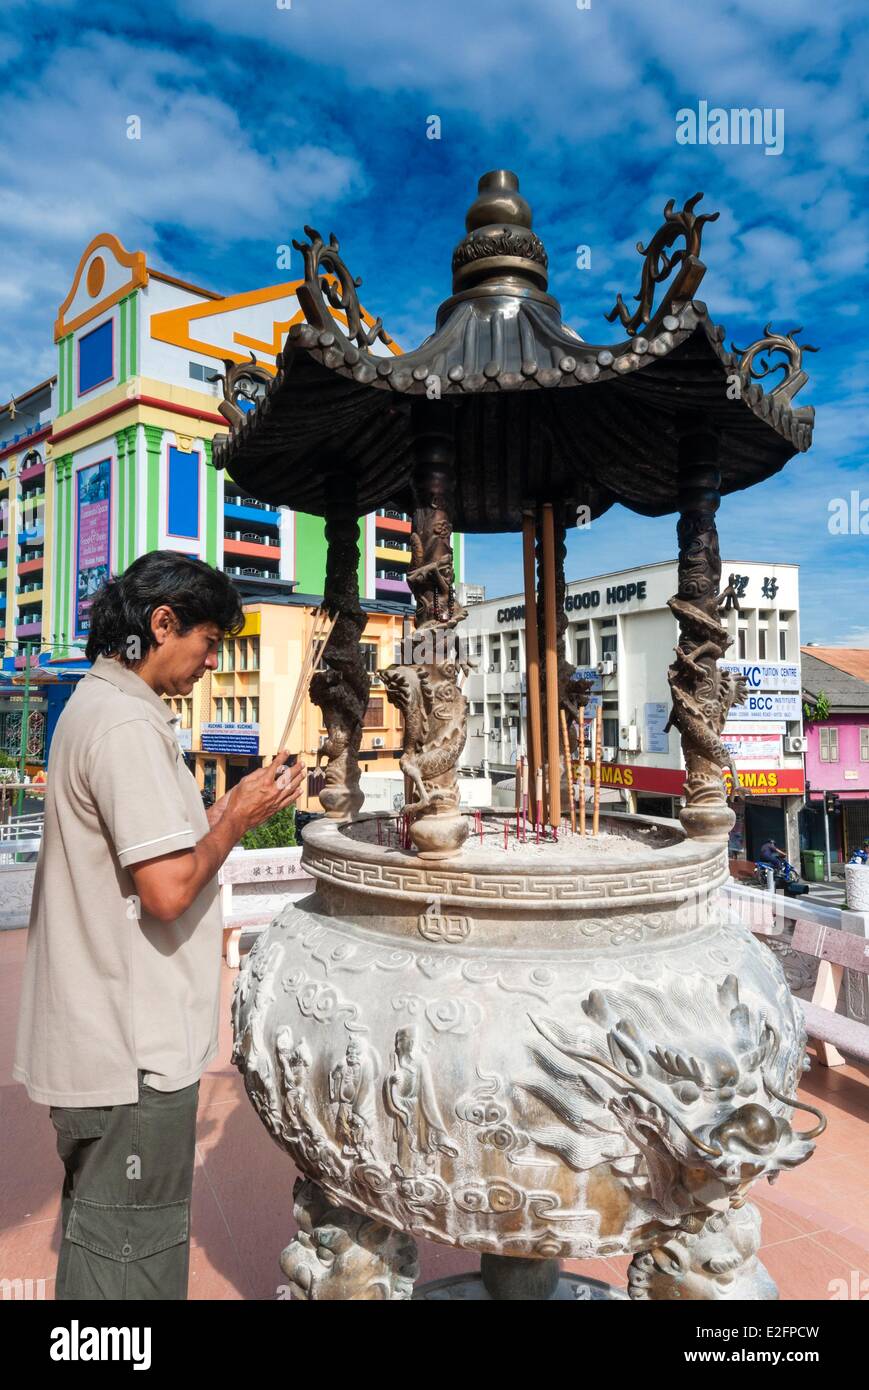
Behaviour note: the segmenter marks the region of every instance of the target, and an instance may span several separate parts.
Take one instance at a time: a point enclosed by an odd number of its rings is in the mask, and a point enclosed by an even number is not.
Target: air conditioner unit
[[[620,731],[620,748],[625,751],[635,752],[639,751],[639,730],[637,724],[631,724],[627,726],[621,726]]]
[[[383,748],[385,745],[385,738],[382,736],[374,736],[372,740],[372,748]]]
[[[494,663],[491,663],[488,668],[489,673],[494,673],[497,669]]]
[[[608,763],[616,762],[616,749],[610,746],[604,746],[602,749],[602,761]]]
[[[608,657],[597,664],[597,671],[600,676],[610,676],[614,674],[616,667],[615,661]]]
[[[517,661],[509,661],[507,669],[511,672],[515,672],[517,669]]]
[[[806,736],[791,736],[786,738],[785,742],[786,752],[792,754],[803,754],[807,751],[808,741]]]

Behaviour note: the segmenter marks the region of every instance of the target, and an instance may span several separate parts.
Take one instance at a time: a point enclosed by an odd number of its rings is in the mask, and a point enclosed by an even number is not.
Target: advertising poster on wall
[[[81,469],[77,472],[77,524],[75,637],[86,636],[90,629],[90,613],[95,596],[109,577],[110,547],[110,507],[111,461],[107,459]]]
[[[669,718],[670,706],[665,702],[646,702],[645,708],[646,743],[644,751],[651,753],[667,753],[669,749],[669,734],[664,730]]]
[[[721,736],[724,745],[733,757],[738,766],[757,763],[772,768],[779,768],[782,764],[782,740],[779,734],[731,734],[726,732]]]

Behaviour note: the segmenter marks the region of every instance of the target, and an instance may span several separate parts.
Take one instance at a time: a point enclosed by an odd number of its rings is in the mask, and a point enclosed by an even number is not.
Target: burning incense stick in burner
[[[338,614],[330,616],[322,607],[315,611],[313,625],[303,657],[302,663],[290,710],[280,743],[279,748],[283,749],[288,747],[290,737],[299,714],[303,701],[307,695],[311,677],[320,669],[320,663],[334,629]]]
[[[599,832],[599,822],[602,754],[603,720],[603,713],[602,702],[597,707],[595,723],[594,768],[593,832],[596,837]]]

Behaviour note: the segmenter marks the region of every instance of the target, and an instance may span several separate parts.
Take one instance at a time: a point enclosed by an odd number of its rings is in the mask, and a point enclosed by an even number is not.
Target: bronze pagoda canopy
[[[699,257],[703,226],[718,214],[696,214],[697,193],[677,212],[669,202],[662,225],[644,249],[641,287],[632,314],[619,296],[607,319],[619,322],[627,335],[606,343],[588,343],[563,321],[559,304],[547,291],[547,256],[514,173],[498,169],[483,176],[466,218],[467,233],[453,253],[453,293],[438,310],[435,330],[417,349],[398,355],[372,352],[376,339],[389,343],[379,319],[368,328],[358,305],[358,281],[347,270],[334,235],[328,244],[309,226],[307,243],[295,243],[304,257],[305,281],[298,295],[308,322],[291,327],[273,378],[247,416],[234,411],[230,438],[215,439],[215,462],[262,500],[326,516],[338,473],[346,477],[361,515],[390,501],[412,511],[414,403],[435,400],[451,412],[455,457],[454,525],[459,531],[521,531],[523,502],[545,496],[568,525],[582,504],[597,518],[616,501],[641,514],[660,515],[678,510],[678,441],[686,421],[701,423],[718,437],[722,494],[748,487],[770,476],[811,443],[814,411],[792,403],[806,378],[796,337],[771,332],[745,352],[724,347],[725,333],[695,296],[706,269]],[[767,395],[758,380],[779,370],[784,376]],[[777,352],[786,359],[772,368],[763,354]],[[656,288],[672,276],[655,307]],[[346,330],[336,320],[333,309],[346,317]]]

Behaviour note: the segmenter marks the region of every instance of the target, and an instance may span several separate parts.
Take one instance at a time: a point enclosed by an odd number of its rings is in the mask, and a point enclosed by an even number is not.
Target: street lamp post
[[[30,657],[31,645],[30,641],[24,641],[25,670],[19,761],[19,788],[17,802],[16,813],[19,817],[23,811],[26,770],[27,746],[28,738],[30,691]]]

